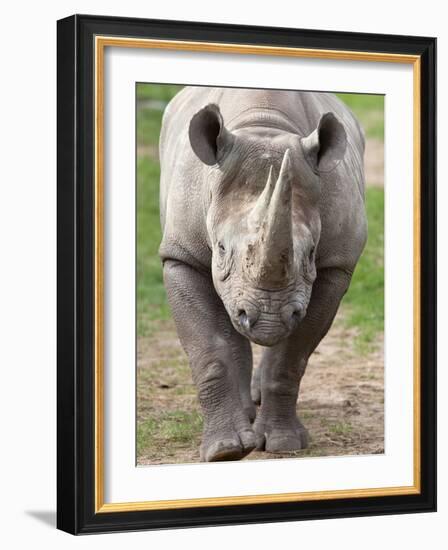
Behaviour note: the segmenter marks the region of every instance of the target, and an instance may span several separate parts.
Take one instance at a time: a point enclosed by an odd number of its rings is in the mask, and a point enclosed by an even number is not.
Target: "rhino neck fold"
[[[288,115],[277,109],[258,106],[260,107],[252,107],[245,110],[229,121],[228,125],[230,130],[237,130],[245,127],[256,126],[275,128],[289,132],[298,133],[298,129],[293,123]]]

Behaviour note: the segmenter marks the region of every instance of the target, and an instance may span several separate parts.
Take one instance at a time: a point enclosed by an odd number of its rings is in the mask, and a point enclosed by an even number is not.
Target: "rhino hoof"
[[[206,462],[237,460],[239,460],[243,458],[255,448],[255,436],[252,431],[246,430],[246,431],[239,433],[237,437],[233,437],[216,440],[207,446],[203,444],[201,450],[201,459]]]
[[[308,447],[310,438],[306,429],[302,426],[299,428],[288,430],[273,430],[268,433],[261,434],[259,433],[256,434],[256,446],[257,450],[264,451],[271,453],[283,453],[303,450]]]
[[[288,436],[272,436],[268,437],[265,444],[265,448],[266,452],[275,453],[289,452],[302,450],[308,447],[308,437],[303,435],[292,435]]]

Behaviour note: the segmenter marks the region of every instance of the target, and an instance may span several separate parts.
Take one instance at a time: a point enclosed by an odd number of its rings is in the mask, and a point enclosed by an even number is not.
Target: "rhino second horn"
[[[284,154],[279,175],[274,187],[264,219],[261,225],[254,253],[254,274],[258,283],[265,288],[277,288],[287,285],[290,278],[293,259],[292,212],[292,175],[289,149]]]

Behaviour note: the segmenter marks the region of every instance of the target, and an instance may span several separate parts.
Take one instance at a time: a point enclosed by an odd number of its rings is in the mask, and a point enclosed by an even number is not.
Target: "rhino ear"
[[[209,104],[196,113],[191,120],[189,128],[189,138],[192,149],[200,160],[204,163],[211,166],[219,162],[223,159],[231,144],[233,137],[229,131],[225,128],[223,119],[219,107],[215,104]]]
[[[333,113],[329,112],[322,115],[316,129],[308,136],[300,140],[304,151],[305,156],[312,169],[317,173],[331,172],[343,158],[345,154],[347,143],[347,136],[343,126]]]

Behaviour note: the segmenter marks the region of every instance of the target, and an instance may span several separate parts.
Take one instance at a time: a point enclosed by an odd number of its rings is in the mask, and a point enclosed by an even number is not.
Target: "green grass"
[[[141,83],[137,85],[137,118],[138,122],[137,127],[137,141],[139,145],[148,145],[157,146],[162,118],[163,112],[163,104],[167,104],[177,92],[181,90],[183,86],[171,85],[154,85]]]
[[[166,294],[163,284],[162,266],[158,254],[158,249],[161,239],[161,231],[159,217],[159,179],[160,171],[158,162],[146,157],[138,159],[137,174],[137,331],[140,336],[149,334],[153,325],[151,321],[169,318],[169,311],[167,303]]]
[[[139,336],[148,335],[156,328],[157,320],[170,318],[163,281],[161,264],[157,253],[161,238],[159,215],[159,165],[156,151],[149,155],[139,157],[137,169],[137,328]],[[384,275],[383,256],[384,234],[384,194],[382,189],[368,188],[366,197],[369,231],[367,246],[356,269],[348,292],[343,301],[346,323],[358,331],[357,342],[361,351],[368,351],[377,334],[383,330],[384,312]],[[383,96],[348,94],[338,94],[350,107],[366,127],[368,136],[383,139]],[[138,146],[157,146],[162,113],[160,109],[139,107],[137,122]],[[137,98],[144,100],[168,101],[180,88],[176,86],[138,84]]]
[[[168,84],[154,84],[138,83],[136,95],[138,100],[155,100],[168,102],[175,94],[183,88],[183,86]]]
[[[366,137],[384,140],[384,95],[378,95],[356,94],[342,93],[338,93],[337,95],[352,111],[358,119],[365,132]]]
[[[159,140],[159,135],[162,119],[163,111],[142,107],[138,107],[137,118],[138,116],[137,133],[137,141],[138,145],[143,146],[151,145],[157,148]]]
[[[348,422],[338,422],[338,423],[330,425],[328,428],[329,432],[334,435],[340,436],[347,435],[351,433],[353,429],[350,423]]]
[[[138,423],[137,432],[137,457],[149,450],[158,451],[160,444],[169,449],[174,454],[176,450],[190,445],[193,440],[200,438],[203,422],[199,413],[195,411],[186,411],[179,410],[175,411],[166,411],[160,414],[156,414]]]
[[[375,339],[376,335],[384,330],[384,190],[379,188],[368,188],[366,194],[366,205],[369,229],[367,245],[356,268],[348,291],[342,303],[346,312],[345,321],[347,325],[358,329],[357,344],[361,351],[368,351]]]

